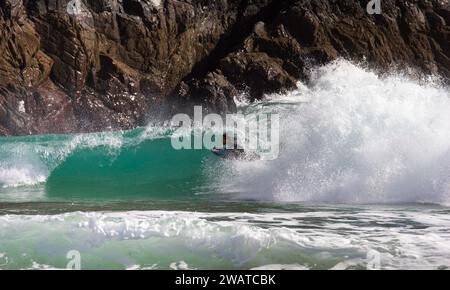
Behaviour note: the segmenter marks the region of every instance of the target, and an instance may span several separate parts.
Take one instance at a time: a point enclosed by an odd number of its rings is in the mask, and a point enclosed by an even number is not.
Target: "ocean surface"
[[[176,150],[170,145],[175,128],[151,122],[146,127],[124,132],[16,137],[0,137],[0,269],[65,269],[74,253],[79,253],[81,269],[446,269],[450,267],[450,91],[436,77],[414,80],[398,72],[380,76],[361,66],[341,60],[312,70],[312,81],[287,94],[267,96],[265,100],[250,104],[238,99],[240,113],[248,118],[261,113],[280,114],[280,154],[275,160],[247,159],[227,160],[216,157],[208,150]]]

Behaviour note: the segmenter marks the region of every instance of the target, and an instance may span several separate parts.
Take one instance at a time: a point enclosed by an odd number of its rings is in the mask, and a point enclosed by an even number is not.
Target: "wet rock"
[[[252,101],[256,99],[261,99],[264,93],[272,93],[279,92],[284,89],[291,89],[295,87],[296,80],[285,71],[282,66],[283,62],[279,59],[271,57],[265,53],[259,52],[254,52],[250,53],[238,53],[230,55],[222,61],[220,68],[226,76],[229,76],[232,81],[242,89],[248,88],[250,97]]]
[[[179,86],[175,98],[181,98],[188,110],[183,110],[188,113],[192,113],[192,105],[197,105],[205,107],[205,112],[213,112],[221,114],[237,110],[233,99],[238,96],[239,92],[220,71],[210,73],[204,78],[200,80],[193,80],[188,84],[182,82]]]
[[[224,113],[235,110],[234,96],[242,94],[253,100],[262,98],[266,93],[280,92],[294,88],[298,79],[308,81],[309,67],[342,57],[359,61],[363,60],[382,72],[389,67],[413,66],[426,73],[436,73],[450,78],[450,5],[448,1],[430,0],[383,0],[382,15],[368,15],[365,10],[368,0],[317,1],[259,0],[65,0],[0,0],[0,135],[7,135],[128,129],[145,124],[150,114],[166,103],[171,105],[170,114],[201,103],[207,111]]]

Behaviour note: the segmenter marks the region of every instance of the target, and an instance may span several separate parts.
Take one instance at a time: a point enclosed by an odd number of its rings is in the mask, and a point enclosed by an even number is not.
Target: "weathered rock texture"
[[[0,0],[0,135],[82,132],[115,129],[126,129],[145,124],[149,113],[159,109],[163,103],[171,110],[189,111],[193,104],[202,104],[212,111],[223,113],[235,110],[234,97],[244,90],[251,99],[261,98],[263,94],[294,88],[298,79],[308,79],[309,64],[321,64],[340,57],[359,60],[363,59],[381,70],[393,65],[417,67],[427,73],[436,73],[450,78],[450,3],[446,0],[382,0],[383,13],[379,16],[366,14],[367,0],[299,0],[295,1],[275,0]]]

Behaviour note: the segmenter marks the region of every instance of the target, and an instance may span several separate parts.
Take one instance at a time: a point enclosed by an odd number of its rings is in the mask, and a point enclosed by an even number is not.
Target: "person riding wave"
[[[244,151],[244,150],[239,148],[239,147],[236,136],[233,139],[233,144],[232,148],[229,148],[228,145],[229,144],[227,135],[225,132],[222,137],[223,137],[223,139],[222,148],[220,148],[214,147],[212,151],[213,151],[213,153],[224,158],[234,157],[234,158],[238,157],[245,152]]]

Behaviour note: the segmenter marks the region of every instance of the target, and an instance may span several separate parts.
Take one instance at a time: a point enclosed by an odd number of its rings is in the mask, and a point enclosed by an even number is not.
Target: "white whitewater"
[[[416,81],[398,74],[380,77],[371,71],[345,61],[338,61],[313,71],[311,85],[299,84],[299,89],[285,95],[270,96],[260,103],[240,106],[244,114],[267,112],[279,113],[281,122],[281,145],[279,158],[272,161],[238,161],[215,164],[203,163],[205,175],[213,175],[208,186],[211,191],[240,193],[232,197],[250,199],[295,202],[334,203],[431,203],[447,205],[450,201],[450,90],[442,86],[434,79]],[[31,139],[16,138],[0,140],[0,188],[31,185],[45,183],[52,171],[77,149],[105,146],[113,155],[124,147],[151,139],[166,138],[171,134],[172,128],[149,126],[137,137],[124,138],[124,132],[73,135],[65,137],[45,138],[38,142]]]
[[[332,269],[366,269],[371,258],[370,253],[376,253],[380,269],[447,269],[450,264],[450,222],[448,210],[423,208],[419,211],[411,208],[347,208],[315,207],[301,209],[299,213],[212,213],[164,211],[97,213],[72,213],[50,216],[46,215],[32,216],[12,215],[0,216],[0,269],[42,269],[65,268],[68,261],[65,257],[69,251],[80,251],[83,269],[107,268],[112,269]]]
[[[415,81],[398,74],[381,77],[370,71],[345,61],[338,61],[313,71],[312,84],[307,87],[301,84],[299,89],[287,95],[270,97],[264,102],[244,108],[244,112],[279,112],[281,120],[281,155],[276,161],[238,162],[215,169],[226,173],[221,182],[222,192],[241,192],[243,198],[301,202],[348,203],[379,203],[418,202],[448,204],[450,196],[450,91],[433,79]]]
[[[66,173],[71,176],[87,168],[79,165],[99,156],[107,155],[105,169],[113,163],[128,164],[130,156],[140,161],[165,151],[168,159],[181,157],[166,149],[173,128],[150,126],[133,131],[65,136],[18,137],[0,139],[0,269],[65,269],[68,262],[67,252],[79,251],[83,269],[367,269],[375,257],[380,269],[448,269],[450,265],[450,210],[446,205],[450,204],[450,91],[434,79],[416,81],[395,73],[381,78],[371,71],[345,61],[338,61],[313,71],[312,83],[286,95],[271,96],[257,104],[240,104],[243,114],[263,112],[279,113],[281,122],[281,145],[279,158],[271,161],[234,161],[217,159],[207,151],[188,159],[186,172],[201,168],[194,177],[204,180],[205,195],[185,200],[183,195],[165,203],[158,203],[149,196],[149,200],[126,200],[119,202],[74,203],[70,195],[65,199],[65,187],[58,193],[62,203],[48,202],[47,192],[41,188],[51,184],[52,174],[63,165],[72,165]],[[155,170],[162,171],[158,164],[130,172],[149,172],[140,180],[145,182]],[[139,174],[135,174],[125,192],[133,194],[133,186]],[[180,184],[170,183],[184,189],[190,186],[182,178]],[[70,157],[87,154],[88,158],[69,161]],[[119,171],[113,178],[128,177],[127,172]],[[142,145],[145,155],[133,154],[140,151],[138,145]],[[96,197],[99,188],[95,188],[89,198]],[[360,205],[363,203],[383,203],[383,205]],[[245,202],[240,199],[251,199],[257,201]],[[111,194],[111,200],[119,197]]]

